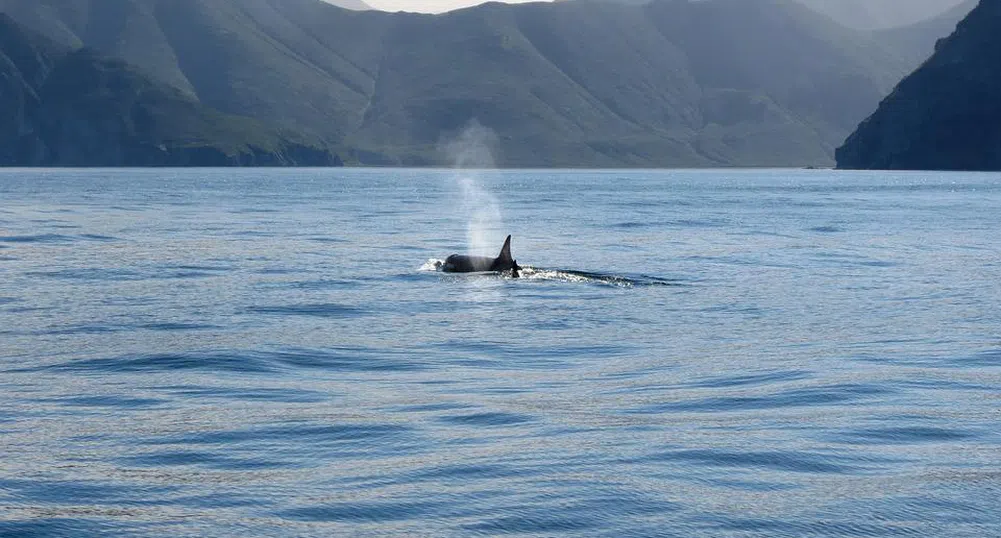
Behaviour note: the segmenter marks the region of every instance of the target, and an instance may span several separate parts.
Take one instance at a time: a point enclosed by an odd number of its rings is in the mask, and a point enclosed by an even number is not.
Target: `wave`
[[[30,244],[35,243],[50,244],[67,243],[79,241],[90,241],[107,242],[116,241],[120,239],[114,237],[96,234],[84,234],[76,235],[54,234],[47,234],[0,236],[0,243]]]
[[[529,266],[524,268],[521,273],[522,278],[530,280],[536,280],[611,286],[616,287],[627,287],[683,286],[685,282],[681,280],[645,275],[623,275],[575,270],[537,268]]]
[[[7,370],[8,372],[59,371],[104,373],[201,371],[214,372],[233,372],[249,374],[269,374],[307,369],[335,372],[364,372],[415,371],[425,369],[426,365],[415,362],[404,352],[389,355],[384,351],[377,353],[372,349],[342,347],[321,349],[299,348],[285,348],[267,351],[253,350],[230,350],[180,353],[141,354],[79,359],[71,360],[46,366],[16,370]]]
[[[76,239],[72,236],[57,234],[38,234],[34,235],[26,235],[4,236],[0,236],[0,243],[57,243],[70,242]]]

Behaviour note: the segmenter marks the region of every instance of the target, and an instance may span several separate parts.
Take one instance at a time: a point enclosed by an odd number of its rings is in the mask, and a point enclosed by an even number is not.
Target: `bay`
[[[325,169],[273,170],[0,170],[0,536],[486,536],[1001,536],[997,506],[1001,484],[1001,287],[998,233],[1001,181],[999,174],[736,170],[669,171]],[[508,233],[523,276],[443,274],[435,269],[452,252],[494,255]]]

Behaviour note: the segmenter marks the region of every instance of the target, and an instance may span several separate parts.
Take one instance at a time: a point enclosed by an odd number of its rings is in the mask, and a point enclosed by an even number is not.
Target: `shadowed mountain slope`
[[[348,11],[314,0],[2,0],[0,9],[70,47],[84,44],[127,60],[206,105],[230,114],[255,117],[350,149],[353,161],[374,164],[448,164],[441,147],[473,119],[496,132],[497,165],[506,166],[777,166],[832,164],[834,148],[912,65],[870,34],[847,29],[791,0],[661,0],[640,6],[588,1],[513,5],[489,4],[439,15]]]
[[[175,88],[154,81],[119,60],[106,60],[88,49],[70,50],[24,29],[5,15],[0,14],[0,118],[0,165],[116,166],[131,165],[205,165],[209,166],[248,165],[337,164],[339,160],[320,145],[300,142],[265,127],[255,120],[220,114],[199,104]]]
[[[935,54],[916,71],[902,81],[882,103],[874,114],[862,123],[837,152],[838,166],[844,168],[891,169],[993,170],[1001,170],[1001,33],[1001,0],[982,0],[950,37],[939,42]]]

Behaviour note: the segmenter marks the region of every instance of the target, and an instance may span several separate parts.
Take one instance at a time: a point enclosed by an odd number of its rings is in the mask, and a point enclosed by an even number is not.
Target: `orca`
[[[508,235],[499,254],[496,258],[453,254],[446,259],[441,269],[445,272],[465,273],[470,272],[491,272],[512,271],[513,278],[518,278],[521,269],[511,255],[510,248],[511,236]]]

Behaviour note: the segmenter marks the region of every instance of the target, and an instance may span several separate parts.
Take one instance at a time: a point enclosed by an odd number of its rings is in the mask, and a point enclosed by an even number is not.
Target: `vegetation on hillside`
[[[0,129],[0,165],[62,165],[85,166],[152,165],[246,165],[339,164],[339,159],[316,141],[310,141],[266,127],[257,120],[219,113],[200,104],[178,89],[153,80],[120,60],[109,60],[86,48],[72,51],[25,30],[5,15],[0,14],[0,108],[5,119]]]

